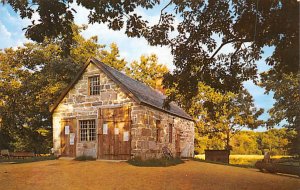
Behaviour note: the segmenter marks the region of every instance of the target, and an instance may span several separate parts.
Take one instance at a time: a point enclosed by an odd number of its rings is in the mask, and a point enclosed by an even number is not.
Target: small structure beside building
[[[164,109],[163,105],[165,97],[163,94],[140,82],[135,80],[97,60],[98,59],[90,58],[72,82],[66,89],[50,109],[53,115],[53,148],[54,154],[59,156],[76,157],[84,155],[94,157],[100,159],[129,159],[133,157],[141,157],[142,159],[157,158],[162,158],[162,147],[168,147],[174,156],[187,157],[193,157],[194,149],[194,123],[191,117],[173,102],[170,105],[170,109]]]
[[[219,162],[229,164],[229,162],[230,150],[205,150],[205,159],[206,161]]]

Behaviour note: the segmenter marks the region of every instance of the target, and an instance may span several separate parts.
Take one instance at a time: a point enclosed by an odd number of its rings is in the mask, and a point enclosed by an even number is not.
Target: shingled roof
[[[171,114],[185,119],[192,120],[191,116],[190,116],[181,108],[177,104],[173,102],[170,103],[170,107],[171,108],[167,109],[163,107],[166,96],[141,82],[133,79],[129,77],[121,72],[113,68],[94,58],[91,58],[84,66],[72,82],[65,90],[60,97],[56,102],[50,109],[52,113],[67,93],[74,85],[78,80],[83,73],[85,69],[89,63],[93,63],[101,70],[106,74],[115,82],[131,97],[139,103],[145,104],[160,110]]]

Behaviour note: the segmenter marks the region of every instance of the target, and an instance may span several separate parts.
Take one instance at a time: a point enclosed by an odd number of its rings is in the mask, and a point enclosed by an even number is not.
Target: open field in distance
[[[236,165],[253,166],[258,160],[262,160],[264,156],[262,155],[230,155],[230,164]],[[291,156],[277,155],[275,156],[271,156],[271,159],[274,159],[287,158]],[[195,156],[196,159],[205,160],[205,156],[204,154],[200,154]]]

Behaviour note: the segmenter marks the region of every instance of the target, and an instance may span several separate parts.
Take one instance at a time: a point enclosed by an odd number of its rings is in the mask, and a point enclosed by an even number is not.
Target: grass
[[[230,155],[229,159],[230,159],[229,163],[230,165],[246,167],[254,167],[255,163],[259,160],[262,160],[264,156],[262,155]],[[276,156],[272,156],[271,159],[278,160],[282,158],[288,158],[292,156],[288,156],[278,155]],[[203,154],[199,155],[197,155],[196,154],[195,159],[201,160],[205,160],[205,155]]]
[[[0,159],[0,163],[10,163],[17,164],[26,163],[42,161],[49,160],[53,160],[57,159],[57,157],[53,155],[47,155],[49,156],[44,156],[32,157],[21,159],[23,158],[2,158]]]
[[[253,165],[243,165],[228,163],[230,164],[220,162],[210,161],[205,161],[205,159],[200,159],[196,157],[192,160],[200,162],[209,163],[221,165],[230,166],[238,167],[247,168],[255,168],[255,166]]]
[[[160,159],[156,159],[142,160],[141,158],[137,157],[138,158],[131,159],[127,161],[130,164],[135,166],[146,167],[162,167],[173,166],[184,163],[184,161],[179,158],[169,159],[162,158]]]

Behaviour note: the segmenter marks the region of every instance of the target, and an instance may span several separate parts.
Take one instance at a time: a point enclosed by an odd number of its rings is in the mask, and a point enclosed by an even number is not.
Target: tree
[[[70,50],[70,57],[65,57],[63,53],[63,41],[45,39],[44,43],[30,43],[24,44],[24,47],[19,47],[15,50],[11,48],[6,49],[0,52],[0,111],[1,121],[0,136],[9,135],[6,142],[1,142],[0,147],[8,147],[16,150],[40,152],[48,152],[52,142],[51,115],[48,107],[56,100],[63,90],[70,82],[74,78],[81,67],[86,61],[91,56],[111,59],[110,64],[116,64],[119,60],[111,55],[118,56],[113,52],[106,51],[105,55],[101,55],[104,46],[97,44],[97,38],[84,39],[79,33],[84,28],[73,25],[75,43]]]
[[[199,1],[187,0],[189,1],[172,0],[168,2],[155,0],[139,1],[135,0],[115,1],[61,0],[45,1],[40,0],[26,1],[7,0],[3,2],[12,6],[15,11],[19,13],[22,18],[31,18],[35,12],[41,18],[27,27],[26,32],[27,37],[40,43],[46,38],[64,38],[63,49],[68,50],[73,42],[72,24],[76,10],[72,9],[71,3],[75,3],[89,10],[89,23],[105,23],[113,30],[120,30],[124,28],[128,37],[144,37],[152,45],[161,45],[170,47],[174,56],[175,71],[166,77],[165,84],[168,88],[173,88],[175,83],[178,91],[184,95],[187,100],[197,95],[198,82],[201,81],[208,85],[223,92],[230,91],[237,93],[241,90],[243,81],[257,78],[256,60],[260,59],[263,52],[262,48],[266,46],[274,46],[275,50],[267,63],[278,72],[287,73],[291,72],[296,73],[299,67],[298,63],[299,57],[299,32],[298,28],[299,18],[299,5],[296,1],[282,0],[273,0],[255,1],[251,0]],[[161,5],[160,17],[156,24],[152,25],[140,15],[137,14],[137,9],[150,10],[155,8]],[[229,46],[233,47],[233,51],[226,54],[223,50]],[[176,24],[175,19],[179,20],[179,24]]]
[[[99,46],[95,42],[94,38],[87,40],[77,37],[78,43],[72,50],[69,58],[63,58],[61,55],[62,49],[59,41],[55,42],[47,40],[41,44],[27,43],[15,50],[10,48],[0,52],[0,69],[1,73],[0,80],[0,98],[2,102],[0,108],[0,114],[2,118],[2,124],[1,128],[5,129],[13,139],[10,146],[16,150],[44,152],[49,148],[49,144],[52,140],[51,119],[51,115],[49,111],[49,107],[75,75],[81,66],[87,59],[90,55],[94,54]],[[90,51],[83,54],[83,51]]]
[[[270,70],[261,74],[261,80],[260,86],[265,87],[266,93],[275,92],[273,97],[276,101],[271,109],[268,111],[271,117],[269,118],[267,123],[268,127],[274,127],[282,123],[286,123],[283,126],[293,131],[294,129],[298,135],[293,137],[295,138],[292,141],[291,148],[292,146],[291,153],[300,155],[300,114],[299,116],[300,110],[300,93],[299,89],[300,79],[300,74],[290,73],[288,74],[275,72],[277,70],[271,69]]]
[[[267,151],[274,155],[287,155],[289,148],[289,144],[295,135],[295,131],[291,131],[285,128],[278,129],[274,128],[269,130],[262,132],[249,131],[243,130],[236,133],[231,139],[231,144],[232,149],[231,154],[240,154],[245,155],[253,154],[260,155]],[[224,148],[224,142],[216,136],[208,137],[210,135],[196,134],[196,138],[200,141],[197,143],[196,152],[203,154],[205,149],[220,149]]]
[[[216,135],[209,135],[201,133],[195,133],[195,154],[204,154],[205,152],[205,150],[220,150],[224,149],[224,143],[223,139]]]
[[[288,152],[288,146],[291,140],[296,135],[294,131],[287,130],[286,128],[281,128],[283,129],[271,129],[265,132],[261,133],[258,134],[257,141],[259,145],[259,148],[262,152],[267,151],[274,155],[286,155]]]
[[[261,150],[258,148],[257,137],[257,132],[251,131],[241,131],[237,133],[236,134],[232,139],[232,154],[247,154],[245,155],[254,154],[262,154]]]
[[[237,94],[230,92],[222,93],[200,82],[198,86],[199,91],[196,97],[191,100],[192,104],[186,107],[190,107],[188,111],[196,120],[196,144],[200,141],[197,138],[207,134],[209,139],[216,138],[216,137],[220,139],[224,142],[223,147],[227,149],[231,149],[230,141],[233,136],[244,128],[254,129],[263,124],[263,121],[257,118],[263,113],[263,109],[257,110],[254,105],[252,96],[245,90],[244,90]],[[177,99],[181,99],[178,96]]]
[[[116,44],[115,43],[111,43],[113,44],[110,44],[110,51],[104,49],[100,51],[100,54],[98,56],[99,59],[106,64],[120,71],[125,71],[127,67],[126,66],[127,63],[126,62],[124,59],[125,58],[120,58],[119,50]]]
[[[158,59],[156,55],[152,54],[149,56],[142,55],[140,58],[140,62],[136,61],[133,61],[130,65],[130,67],[126,70],[126,74],[133,78],[142,82],[155,89],[159,90],[163,92],[163,88],[162,81],[165,74],[169,72],[168,68],[164,65],[160,64],[158,64]]]

